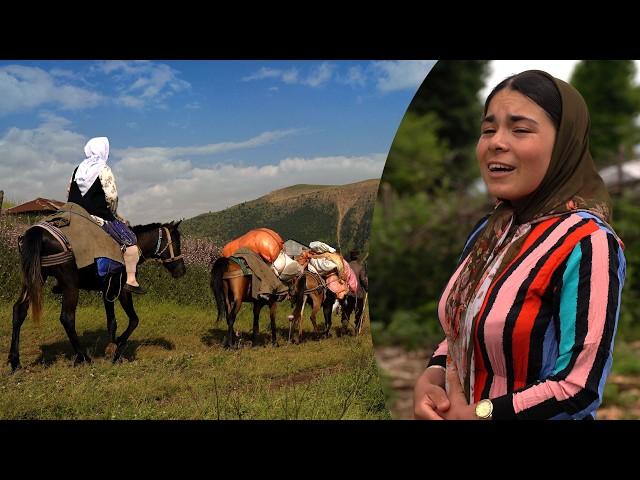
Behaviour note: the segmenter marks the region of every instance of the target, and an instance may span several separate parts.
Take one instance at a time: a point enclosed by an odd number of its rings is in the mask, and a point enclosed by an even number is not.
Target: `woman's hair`
[[[496,93],[506,88],[516,91],[526,96],[542,108],[549,116],[557,130],[559,129],[560,121],[562,114],[562,100],[558,89],[553,81],[542,73],[530,70],[508,77],[497,85],[491,92],[486,100],[484,108],[485,117],[491,100]]]

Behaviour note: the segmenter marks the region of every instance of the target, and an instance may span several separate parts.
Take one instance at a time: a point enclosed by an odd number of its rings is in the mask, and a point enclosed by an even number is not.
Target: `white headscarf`
[[[75,180],[83,196],[84,196],[96,179],[102,169],[106,164],[109,154],[109,141],[107,137],[97,137],[89,140],[84,148],[85,154],[87,158],[80,164],[76,172]]]

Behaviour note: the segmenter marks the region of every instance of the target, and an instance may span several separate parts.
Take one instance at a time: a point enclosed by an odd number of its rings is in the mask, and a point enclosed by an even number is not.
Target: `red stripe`
[[[477,318],[478,320],[482,317],[488,301],[495,286],[514,263],[518,261],[522,256],[542,235],[545,232],[553,225],[561,221],[560,217],[554,217],[539,224],[530,232],[518,253],[514,258],[494,279],[488,290]],[[478,338],[478,328],[479,322],[477,322],[474,331],[475,371],[474,397],[476,402],[480,400],[480,395],[485,386],[488,375],[481,353],[481,347]]]
[[[558,265],[568,257],[578,243],[578,242],[598,229],[597,225],[593,220],[568,235],[564,242],[553,253],[537,273],[526,294],[522,309],[516,320],[512,336],[512,355],[514,367],[514,381],[513,390],[526,386],[531,335],[536,317],[539,311],[541,303],[541,297],[548,285],[552,275]]]

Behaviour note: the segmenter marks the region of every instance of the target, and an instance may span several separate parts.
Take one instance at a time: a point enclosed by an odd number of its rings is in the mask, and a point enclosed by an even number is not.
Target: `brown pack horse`
[[[121,336],[116,338],[117,326],[113,302],[108,300],[106,294],[107,286],[99,279],[95,264],[81,269],[77,268],[73,258],[52,266],[43,266],[41,257],[64,253],[64,248],[48,231],[38,227],[32,227],[24,234],[21,251],[21,263],[23,275],[23,284],[19,299],[13,306],[13,327],[11,344],[8,360],[13,371],[20,367],[19,350],[20,329],[26,317],[29,306],[31,306],[33,319],[39,320],[42,308],[42,287],[48,276],[55,277],[62,291],[62,305],[60,320],[76,354],[75,363],[90,362],[90,357],[80,343],[75,328],[75,315],[79,297],[79,289],[102,291],[107,320],[107,327],[110,343],[107,347],[107,355],[112,356],[114,362],[120,358],[124,345],[140,321],[133,307],[132,293],[120,288],[118,299],[128,316],[129,324]],[[140,264],[147,259],[158,259],[175,279],[185,274],[186,270],[180,248],[179,222],[166,224],[151,224],[132,228],[137,237],[137,244],[141,251]],[[126,279],[123,274],[120,278],[121,285]]]
[[[337,296],[327,287],[325,281],[317,274],[305,269],[302,275],[296,280],[292,297],[295,306],[294,308],[291,329],[292,333],[291,340],[295,343],[299,342],[302,332],[302,314],[304,303],[311,303],[312,307],[310,318],[316,335],[320,335],[329,336],[332,323],[332,308]],[[316,319],[319,309],[322,308],[325,324],[324,330],[321,330],[316,323]]]
[[[257,344],[259,332],[259,315],[262,308],[268,304],[270,311],[270,322],[273,346],[277,344],[276,319],[277,304],[278,298],[274,295],[270,296],[268,300],[255,300],[250,296],[251,282],[251,276],[243,274],[241,267],[226,257],[220,257],[214,263],[211,271],[210,284],[217,307],[217,323],[223,315],[227,321],[228,333],[224,343],[225,348],[234,347],[237,340],[234,329],[234,324],[243,302],[253,303],[253,334],[252,339],[253,345]]]

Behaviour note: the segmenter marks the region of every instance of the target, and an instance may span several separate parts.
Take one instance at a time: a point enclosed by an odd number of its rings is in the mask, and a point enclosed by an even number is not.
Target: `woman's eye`
[[[515,131],[513,132],[518,133],[530,133],[530,130],[529,130],[525,128],[517,128],[513,130]]]
[[[481,133],[484,135],[486,134],[490,134],[495,133],[495,129],[493,128],[484,128],[486,129],[482,129]]]

